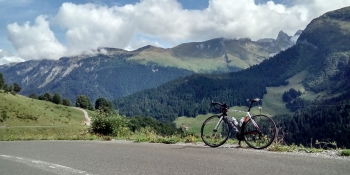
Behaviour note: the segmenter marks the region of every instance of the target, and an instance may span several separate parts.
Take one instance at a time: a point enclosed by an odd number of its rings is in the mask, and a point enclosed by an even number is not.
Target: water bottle
[[[239,126],[243,126],[242,125],[244,121],[244,118],[243,116],[240,120]]]
[[[239,128],[237,120],[233,117],[232,116],[232,121],[231,121],[233,125],[233,129],[234,128],[236,132],[239,132],[239,129],[237,128]]]
[[[233,117],[232,116],[232,121],[235,126],[239,125],[238,124],[237,120]]]

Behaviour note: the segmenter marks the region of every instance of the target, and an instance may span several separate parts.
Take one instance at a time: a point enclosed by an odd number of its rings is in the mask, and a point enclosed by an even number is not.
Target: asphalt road
[[[183,174],[187,175],[224,174],[249,174],[260,175],[264,174],[275,175],[293,174],[298,175],[305,174],[310,175],[315,174],[319,175],[323,174],[328,175],[336,174],[343,175],[350,174],[350,159],[343,159],[316,157],[282,153],[275,153],[248,149],[226,148],[212,148],[200,146],[186,145],[174,145],[143,143],[133,143],[126,141],[18,141],[14,142],[0,142],[0,175],[40,175],[59,174],[63,175],[78,174],[98,174],[102,175],[127,174],[135,175],[146,174],[155,175],[159,174],[164,175],[178,175]]]

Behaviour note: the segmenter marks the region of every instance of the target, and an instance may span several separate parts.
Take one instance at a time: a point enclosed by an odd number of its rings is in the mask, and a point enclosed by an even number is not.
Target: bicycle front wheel
[[[205,144],[211,147],[218,147],[222,145],[226,142],[230,135],[230,129],[229,124],[226,118],[218,115],[214,115],[205,120],[201,128],[201,137],[202,139]]]
[[[255,115],[257,116],[252,116],[252,120],[248,120],[243,129],[243,134],[245,142],[251,147],[255,149],[263,149],[267,147],[272,143],[275,138],[276,132],[276,127],[275,123],[270,117],[263,115]]]

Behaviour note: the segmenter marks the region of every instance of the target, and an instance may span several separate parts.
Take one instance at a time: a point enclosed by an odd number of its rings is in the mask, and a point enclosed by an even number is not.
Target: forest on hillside
[[[315,65],[319,59],[317,50],[311,45],[307,43],[302,43],[296,45],[289,49],[280,53],[273,57],[264,61],[260,64],[238,72],[234,72],[227,74],[195,74],[190,76],[177,79],[153,89],[144,90],[123,98],[114,101],[114,105],[121,114],[128,116],[150,116],[164,122],[172,122],[179,116],[195,117],[199,114],[205,114],[209,112],[209,106],[211,101],[218,101],[227,103],[230,106],[242,106],[249,105],[245,100],[249,98],[263,98],[263,95],[267,93],[266,87],[274,87],[288,85],[287,79],[296,74]]]
[[[284,142],[288,144],[292,144],[293,143],[298,145],[301,144],[305,146],[325,146],[315,144],[318,142],[330,143],[335,142],[337,147],[343,147],[350,148],[350,140],[349,142],[350,134],[350,92],[346,93],[346,94],[326,100],[320,103],[315,103],[315,102],[304,105],[299,106],[299,110],[298,108],[293,115],[278,115],[273,117],[278,127],[281,127],[282,131],[285,133]],[[334,146],[326,145],[331,147],[334,148]]]

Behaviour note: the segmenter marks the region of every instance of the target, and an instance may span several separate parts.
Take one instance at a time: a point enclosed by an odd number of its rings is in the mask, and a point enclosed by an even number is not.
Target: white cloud
[[[49,26],[49,21],[43,16],[38,16],[33,26],[28,23],[21,26],[16,23],[8,25],[9,38],[15,47],[19,56],[26,60],[47,58],[56,59],[65,54],[78,54],[84,51],[101,47],[113,47],[125,49],[136,49],[148,44],[166,47],[172,47],[183,42],[196,41],[202,41],[218,37],[233,38],[249,37],[255,40],[262,38],[275,38],[281,29],[292,36],[298,29],[304,29],[310,21],[328,11],[335,10],[350,5],[350,0],[297,0],[286,6],[269,1],[263,4],[255,4],[254,0],[210,0],[207,8],[203,10],[186,10],[175,0],[142,0],[134,5],[116,6],[107,6],[89,3],[83,4],[63,3],[59,10],[51,22],[60,25],[65,32],[67,46],[63,46],[55,37]]]
[[[55,18],[56,22],[67,30],[66,37],[71,53],[75,54],[88,49],[95,49],[98,47],[112,47],[125,48],[132,39],[136,29],[134,25],[130,20],[132,17],[132,6],[120,7],[116,6],[114,7],[110,7],[92,4],[88,4],[78,5],[70,3],[64,3],[61,7]]]
[[[61,44],[58,41],[55,37],[53,32],[49,29],[49,23],[44,16],[38,16],[35,21],[35,25],[31,26],[29,22],[28,22],[21,26],[16,23],[12,23],[7,26],[9,34],[8,38],[12,43],[18,53],[18,56],[27,60],[32,59],[58,59],[66,53],[66,48]]]
[[[132,5],[110,7],[93,4],[88,4],[78,5],[70,3],[64,3],[55,18],[58,23],[67,29],[66,38],[71,51],[75,52],[102,46],[133,49],[136,49],[147,44],[165,46],[174,46],[182,42],[193,41],[201,41],[217,37],[234,38],[248,37],[254,40],[267,37],[271,38],[275,38],[280,30],[283,30],[292,36],[298,29],[304,29],[309,22],[314,18],[328,11],[350,5],[350,1],[340,0],[335,0],[331,2],[327,0],[296,1],[297,4],[288,7],[280,4],[276,4],[272,1],[259,5],[255,4],[254,0],[213,0],[209,1],[209,7],[203,10],[191,10],[183,9],[179,3],[175,0],[144,0]]]
[[[15,56],[9,51],[4,49],[0,49],[0,65],[7,64],[13,62],[23,62],[24,60],[22,58]]]

